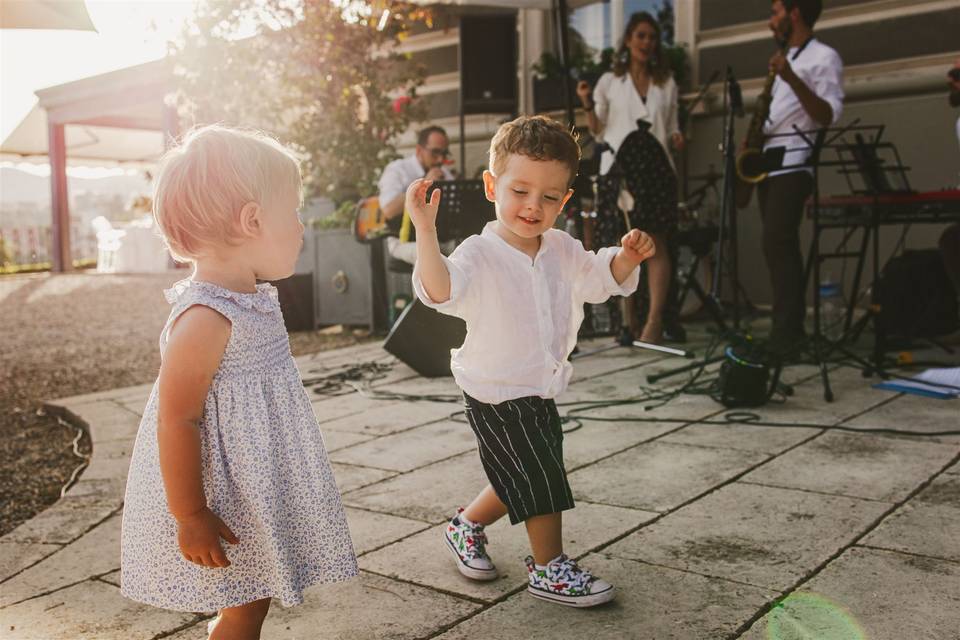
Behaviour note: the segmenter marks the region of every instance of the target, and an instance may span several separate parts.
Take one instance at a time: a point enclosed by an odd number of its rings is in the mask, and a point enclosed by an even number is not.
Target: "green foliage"
[[[401,41],[418,22],[430,23],[429,11],[403,2],[389,2],[389,19],[383,19],[384,3],[371,0],[332,1],[296,0],[203,0],[181,42],[174,46],[178,84],[178,109],[186,122],[218,122],[262,128],[302,153],[306,196],[327,196],[338,202],[374,193],[381,168],[398,155],[392,141],[413,123],[425,119],[426,106],[416,93],[424,80],[424,69],[405,55],[387,51]]]
[[[614,52],[613,48],[605,48],[600,54],[599,60],[596,59],[595,51],[587,46],[585,50],[578,50],[571,53],[570,66],[573,77],[580,79],[589,79],[595,82],[600,75],[612,68],[612,61]],[[563,74],[563,67],[558,57],[551,52],[545,51],[537,62],[531,68],[539,79],[550,78],[561,78]]]
[[[351,228],[356,217],[357,203],[352,200],[344,200],[337,208],[334,212],[327,216],[311,221],[311,225],[315,228],[325,230]]]

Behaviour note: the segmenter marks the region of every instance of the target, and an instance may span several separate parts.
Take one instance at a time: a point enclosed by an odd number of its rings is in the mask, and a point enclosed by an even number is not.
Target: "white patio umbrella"
[[[83,0],[3,0],[0,4],[0,29],[51,29],[96,31]]]
[[[157,130],[122,129],[84,124],[70,125],[65,132],[65,142],[68,158],[75,162],[93,162],[97,164],[119,162],[153,162],[162,154],[164,149],[164,134]],[[36,104],[15,129],[0,144],[0,160],[21,160],[46,163],[48,159],[48,133],[46,111]]]

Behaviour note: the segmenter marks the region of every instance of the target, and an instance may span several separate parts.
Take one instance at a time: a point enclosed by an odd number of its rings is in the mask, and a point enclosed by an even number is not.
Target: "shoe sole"
[[[471,568],[463,563],[459,554],[444,532],[444,539],[446,547],[452,555],[456,562],[457,567],[460,573],[466,577],[476,581],[490,581],[495,579],[499,576],[495,567],[488,571]]]
[[[601,605],[614,599],[615,595],[615,587],[602,592],[585,596],[566,596],[545,592],[528,585],[527,591],[532,596],[557,604],[578,608],[586,608]]]

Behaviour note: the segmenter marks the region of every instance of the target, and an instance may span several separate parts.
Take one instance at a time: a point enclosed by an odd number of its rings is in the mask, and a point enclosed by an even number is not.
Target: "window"
[[[612,26],[611,13],[616,5],[622,5],[623,9],[621,18],[618,22],[621,27],[625,26],[631,14],[641,11],[647,11],[655,16],[659,14],[664,5],[668,5],[672,8],[673,0],[623,0],[619,3],[606,0],[591,3],[576,9],[569,14],[570,29],[580,36],[585,44],[597,52],[609,47],[614,48],[618,46],[622,33],[612,33]],[[665,30],[672,34],[672,24],[670,29]],[[572,34],[572,40],[578,36]]]

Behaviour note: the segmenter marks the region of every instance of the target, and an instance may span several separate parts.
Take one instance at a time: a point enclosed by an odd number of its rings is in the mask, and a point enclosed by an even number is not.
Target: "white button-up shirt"
[[[426,172],[415,155],[411,155],[404,158],[397,159],[389,163],[384,169],[378,183],[378,196],[381,206],[389,202],[405,191],[415,180],[424,176]],[[449,169],[442,167],[445,180],[452,180],[453,176]]]
[[[611,295],[630,295],[638,287],[639,267],[619,285],[613,277],[610,264],[620,248],[607,246],[596,253],[585,250],[580,242],[562,231],[551,229],[543,234],[539,250],[534,259],[510,245],[495,232],[491,221],[479,236],[470,236],[444,261],[450,274],[451,286],[450,300],[439,304],[432,301],[423,288],[418,267],[413,272],[413,282],[416,293],[423,303],[444,313],[462,318],[466,322],[467,333],[463,346],[451,351],[451,370],[458,385],[469,395],[482,402],[494,404],[526,396],[555,397],[565,389],[573,372],[568,358],[575,345],[585,302],[596,304],[606,301]]]
[[[816,95],[828,103],[832,110],[832,124],[836,124],[842,116],[844,94],[842,60],[835,50],[815,39],[811,39],[797,56],[799,47],[790,47],[786,56],[794,72]],[[808,114],[790,86],[778,75],[773,86],[770,113],[763,132],[768,135],[794,132],[794,124],[801,131],[812,131],[821,127]],[[763,148],[778,147],[788,147],[782,162],[784,166],[795,166],[791,169],[771,171],[769,175],[773,176],[800,170],[812,171],[812,169],[795,167],[806,162],[810,154],[809,145],[798,135],[768,139]],[[812,141],[814,134],[806,134]]]
[[[662,144],[672,165],[673,161],[668,141],[672,134],[679,132],[678,124],[677,85],[671,76],[661,87],[651,80],[645,104],[636,89],[629,72],[618,78],[611,72],[606,72],[599,79],[593,93],[596,117],[604,125],[600,138],[612,148],[613,153],[606,152],[601,155],[600,174],[605,175],[613,164],[617,150],[625,138],[637,128],[637,120],[642,119],[651,123],[651,132]]]

